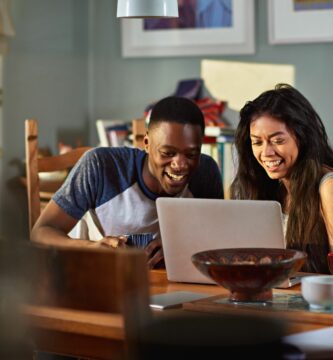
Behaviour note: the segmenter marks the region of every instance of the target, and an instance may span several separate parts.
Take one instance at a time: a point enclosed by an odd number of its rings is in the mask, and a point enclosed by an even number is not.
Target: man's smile
[[[165,172],[165,173],[169,178],[173,180],[180,181],[184,179],[187,175],[185,174],[176,174],[166,171]]]

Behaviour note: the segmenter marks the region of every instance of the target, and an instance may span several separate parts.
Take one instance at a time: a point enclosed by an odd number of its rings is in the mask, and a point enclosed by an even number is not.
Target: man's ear
[[[149,153],[149,140],[148,131],[147,131],[144,137],[143,141],[144,145],[144,150],[147,152],[145,153]]]

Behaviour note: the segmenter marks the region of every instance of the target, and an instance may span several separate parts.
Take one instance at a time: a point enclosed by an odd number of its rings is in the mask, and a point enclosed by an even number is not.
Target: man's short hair
[[[181,97],[171,96],[163,99],[157,102],[154,106],[151,111],[148,128],[150,129],[160,122],[173,122],[182,124],[199,125],[202,131],[202,134],[204,134],[205,126],[204,118],[203,114],[197,105],[191,100],[187,98]]]

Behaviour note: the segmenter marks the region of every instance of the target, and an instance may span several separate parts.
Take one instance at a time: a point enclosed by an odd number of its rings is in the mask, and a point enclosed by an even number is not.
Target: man
[[[179,97],[168,97],[158,102],[152,109],[147,133],[144,139],[145,150],[123,147],[96,148],[87,152],[73,169],[63,185],[57,192],[42,213],[32,231],[32,241],[56,245],[89,246],[114,245],[114,237],[125,242],[128,235],[145,237],[149,235],[152,239],[145,248],[148,259],[148,265],[152,268],[163,262],[163,256],[155,200],[160,196],[194,197],[207,198],[223,198],[223,194],[221,176],[216,162],[210,157],[200,153],[205,127],[203,115],[195,103],[188,99]],[[68,234],[88,211],[94,223],[102,235],[102,240],[98,242],[86,240],[70,240]]]

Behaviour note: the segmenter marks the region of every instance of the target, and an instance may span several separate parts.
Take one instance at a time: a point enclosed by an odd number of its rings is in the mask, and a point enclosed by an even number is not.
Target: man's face
[[[169,122],[162,122],[150,129],[144,139],[145,145],[145,149],[148,154],[148,159],[143,171],[143,178],[147,187],[153,192],[160,195],[176,195],[181,192],[189,181],[190,177],[199,165],[200,154],[202,141],[201,129],[199,125],[182,124]]]

